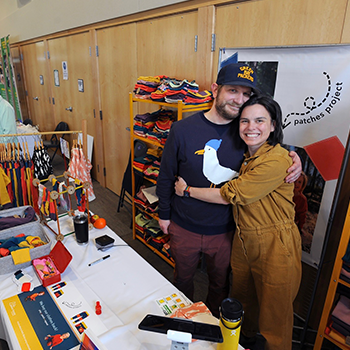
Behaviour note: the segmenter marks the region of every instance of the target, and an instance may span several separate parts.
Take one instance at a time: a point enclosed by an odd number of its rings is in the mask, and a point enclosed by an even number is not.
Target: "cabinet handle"
[[[67,107],[69,108],[65,108],[65,110],[72,112],[73,108],[71,107]]]
[[[37,97],[33,97],[33,101],[34,100],[38,101],[39,98]]]

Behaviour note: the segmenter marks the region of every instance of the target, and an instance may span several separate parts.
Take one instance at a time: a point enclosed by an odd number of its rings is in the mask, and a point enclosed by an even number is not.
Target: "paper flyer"
[[[156,194],[156,186],[150,186],[152,187],[143,188],[142,191],[145,196],[150,204],[152,204],[158,201],[159,199],[157,195]]]
[[[182,293],[178,292],[174,292],[174,293],[156,300],[157,305],[158,305],[166,316],[169,315],[175,311],[176,309],[184,307],[189,305],[193,303],[188,299]]]
[[[66,279],[46,288],[42,286],[36,287],[30,292],[21,293],[12,297],[3,300],[3,302],[12,326],[14,330],[21,348],[27,350],[44,350],[48,349],[59,350],[63,350],[78,349],[85,331],[92,328],[97,337],[108,329],[98,317],[93,309],[82,296],[71,281]]]
[[[86,329],[92,328],[97,336],[107,331],[107,327],[102,322],[96,314],[94,309],[92,307],[84,298],[74,285],[69,279],[65,278],[66,279],[51,286],[48,286],[47,289],[58,307],[66,319],[77,336],[81,339],[83,334]]]
[[[30,292],[25,292],[3,300],[4,305],[10,321],[18,340],[21,349],[26,350],[32,349],[39,350],[44,350],[48,349],[61,350],[78,349],[80,342],[64,317],[58,308],[51,296],[43,285],[35,288]]]

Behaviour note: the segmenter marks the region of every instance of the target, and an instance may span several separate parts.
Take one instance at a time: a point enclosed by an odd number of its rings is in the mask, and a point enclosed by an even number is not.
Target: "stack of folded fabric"
[[[158,178],[160,166],[160,162],[162,153],[162,150],[158,148],[159,149],[153,149],[149,148],[147,151],[146,157],[147,157],[152,160],[152,164],[143,171],[144,175],[155,180]]]
[[[142,99],[150,99],[151,97],[152,92],[155,92],[161,81],[166,76],[141,76],[137,79],[137,83],[135,84],[133,92],[135,93],[135,97]]]
[[[156,249],[168,258],[173,261],[170,250],[169,239],[170,241],[170,236],[163,233],[159,226],[158,220],[150,217],[144,213],[139,213],[135,218],[135,222],[136,234],[140,237],[147,243]]]
[[[171,126],[175,119],[173,112],[168,110],[161,110],[159,114],[158,120],[156,122],[154,127],[154,131],[157,131],[160,135],[160,140],[159,140],[161,144],[165,144],[166,141],[170,131]]]
[[[193,81],[189,82],[187,79],[181,80],[167,78],[162,80],[160,85],[157,88],[157,90],[151,93],[151,99],[155,101],[162,102],[164,101],[170,103],[176,103],[179,101],[184,101],[185,97],[189,92],[198,93],[199,88],[198,84]]]
[[[135,205],[145,211],[151,214],[153,214],[157,212],[158,210],[158,202],[157,202],[150,204],[146,197],[145,196],[142,191],[143,188],[146,188],[145,184],[144,186],[143,184],[140,188],[139,192],[135,195],[134,200]]]
[[[164,234],[160,228],[160,227],[158,222],[159,221],[153,218],[144,226],[144,231],[147,238],[151,236],[152,237],[156,237],[163,236]]]
[[[156,237],[154,237],[150,235],[146,236],[146,242],[164,254],[162,250],[164,245],[165,244],[170,240],[170,236],[168,235],[163,234]]]
[[[139,136],[143,137],[147,137],[147,133],[153,130],[155,123],[158,119],[158,116],[159,112],[157,111],[152,113],[138,114],[134,117],[135,122],[134,125],[134,133]]]
[[[150,166],[151,166],[152,162],[153,162],[152,159],[145,157],[138,157],[133,160],[133,165],[134,169],[142,175],[145,170]]]
[[[140,213],[139,214],[135,216],[135,223],[136,233],[140,236],[144,238],[145,234],[145,226],[150,222],[152,218],[145,215],[146,214]]]
[[[43,242],[39,236],[26,235],[24,234],[19,234],[14,237],[7,238],[0,241],[0,257],[4,257],[17,251],[17,255],[21,255],[19,251],[25,248],[29,248],[30,249],[41,246],[47,243]],[[27,250],[23,250],[23,254],[29,254]]]
[[[148,148],[147,152],[145,156],[138,157],[134,159],[133,163],[134,169],[138,172],[148,176],[149,177],[155,179],[157,179],[159,174],[160,162],[162,151],[161,149],[156,149]]]
[[[198,84],[194,81],[190,82],[186,80],[187,79],[181,81],[174,79],[172,79],[169,83],[169,88],[166,92],[165,95],[165,101],[169,103],[176,103],[179,101],[184,101],[185,97],[186,96],[188,92],[198,92],[199,88]]]
[[[155,91],[151,93],[151,100],[159,102],[164,102],[166,94],[169,88],[169,84],[171,80],[170,78],[164,78],[162,79],[161,79],[160,83]]]
[[[199,85],[194,81],[188,81],[187,79],[181,80],[174,78],[170,78],[166,76],[147,77],[141,76],[138,79],[134,89],[135,97],[143,99],[150,99],[157,102],[178,103],[176,102],[182,101],[186,104],[201,104],[212,101],[213,99],[211,91],[206,90],[199,92]]]
[[[147,132],[146,135],[147,138],[161,143],[161,144],[165,144],[167,138],[172,124],[175,119],[173,111],[160,109],[162,110],[157,110],[158,116],[158,118],[154,125],[153,129]]]
[[[154,161],[148,168],[144,170],[143,174],[147,176],[147,177],[152,179],[157,180],[159,174],[160,166],[160,162],[158,161]]]
[[[343,335],[345,337],[350,336],[350,299],[344,295],[340,295],[340,298],[335,307],[331,315],[331,328],[335,330],[339,333]]]
[[[195,104],[193,105],[201,104],[209,102],[213,100],[213,96],[211,91],[207,90],[205,90],[200,92],[188,91],[183,101],[186,104]]]
[[[153,219],[145,225],[144,230],[145,238],[146,242],[155,248],[160,251],[162,251],[163,245],[169,241],[170,237],[170,236],[163,233],[159,226],[158,220],[154,219]]]

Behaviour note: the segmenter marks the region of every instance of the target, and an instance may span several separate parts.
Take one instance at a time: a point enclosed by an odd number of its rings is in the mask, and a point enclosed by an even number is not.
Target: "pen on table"
[[[107,255],[95,261],[92,261],[94,262],[88,264],[88,266],[91,266],[106,259],[110,257],[110,255]]]

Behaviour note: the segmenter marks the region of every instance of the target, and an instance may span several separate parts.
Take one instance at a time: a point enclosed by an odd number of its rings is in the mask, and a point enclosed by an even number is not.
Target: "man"
[[[204,187],[222,186],[226,182],[237,176],[242,163],[245,146],[238,133],[238,120],[235,119],[243,103],[248,100],[256,88],[256,74],[249,66],[242,64],[230,64],[223,67],[218,74],[217,80],[211,87],[214,99],[212,108],[207,113],[199,112],[181,121],[174,123],[166,143],[162,157],[160,172],[157,182],[157,194],[159,198],[159,224],[163,232],[171,236],[171,252],[175,261],[174,280],[174,285],[192,300],[194,291],[193,278],[202,253],[205,255],[209,284],[206,304],[214,316],[219,317],[219,307],[223,299],[228,296],[229,286],[230,256],[234,225],[231,206],[202,202],[190,197],[190,188],[186,189],[183,197],[174,196],[174,185],[177,175],[185,178],[189,186]],[[293,172],[287,176],[286,182],[294,182],[301,172],[301,165],[299,157],[294,153],[296,159],[292,167],[288,170]]]
[[[3,99],[1,95],[0,96],[0,135],[5,134],[16,134],[17,132],[16,123],[16,119],[14,110],[10,103]],[[0,143],[4,143],[13,142],[13,138],[1,137],[0,139]],[[1,74],[0,76],[1,82],[3,77]]]

